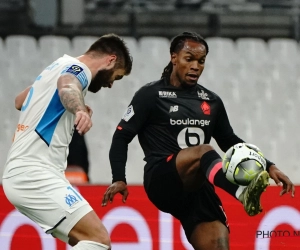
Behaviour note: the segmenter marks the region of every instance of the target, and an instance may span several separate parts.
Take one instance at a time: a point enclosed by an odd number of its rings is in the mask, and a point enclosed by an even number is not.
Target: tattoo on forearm
[[[69,88],[67,88],[60,92],[60,98],[63,105],[68,111],[74,114],[78,111],[82,110],[86,110],[86,108],[84,102],[83,96],[81,92],[75,89]]]

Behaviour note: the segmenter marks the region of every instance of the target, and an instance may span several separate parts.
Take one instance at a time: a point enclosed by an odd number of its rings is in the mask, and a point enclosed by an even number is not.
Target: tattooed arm
[[[67,110],[72,113],[76,116],[75,120],[75,124],[76,128],[81,135],[85,134],[92,126],[92,122],[87,108],[84,102],[84,99],[82,93],[82,87],[80,83],[76,77],[70,74],[66,74],[61,76],[60,76],[57,83],[58,91],[60,98],[61,102],[65,108]]]
[[[76,77],[70,74],[67,74],[60,76],[57,83],[60,99],[64,107],[70,112],[74,114],[78,111],[87,111],[84,103],[84,99],[82,93],[82,87],[80,83]]]

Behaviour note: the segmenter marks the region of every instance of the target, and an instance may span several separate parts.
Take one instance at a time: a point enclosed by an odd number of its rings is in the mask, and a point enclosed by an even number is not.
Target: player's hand
[[[93,111],[89,105],[85,105],[88,113],[90,116],[91,117],[92,117]]]
[[[126,183],[122,181],[118,181],[109,186],[104,194],[102,201],[102,206],[106,206],[109,200],[111,204],[113,201],[114,196],[118,193],[119,193],[123,196],[122,199],[123,203],[125,203],[129,194]]]
[[[84,135],[85,133],[89,131],[92,126],[92,123],[91,118],[88,112],[84,111],[77,111],[75,115],[75,121],[74,123],[78,132],[80,135]]]
[[[288,177],[274,165],[271,165],[269,169],[269,174],[270,176],[275,182],[278,186],[282,185],[283,186],[281,192],[280,191],[280,196],[285,195],[283,194],[287,193],[291,192],[291,196],[294,197],[295,193],[295,187],[294,185]]]

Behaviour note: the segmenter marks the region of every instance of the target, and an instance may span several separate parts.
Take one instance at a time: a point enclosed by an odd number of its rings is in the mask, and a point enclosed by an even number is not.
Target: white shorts
[[[88,203],[76,190],[65,177],[63,173],[43,167],[24,167],[24,171],[20,174],[20,167],[18,170],[18,174],[3,178],[2,183],[5,194],[9,201],[23,214],[39,225],[47,234],[51,234],[55,237],[60,239],[68,244],[68,235],[70,231],[82,217],[92,210],[92,208]]]

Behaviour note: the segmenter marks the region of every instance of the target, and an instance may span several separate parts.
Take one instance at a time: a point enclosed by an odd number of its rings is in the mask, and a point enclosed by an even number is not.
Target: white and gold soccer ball
[[[262,153],[258,147],[252,144],[246,143],[238,143],[227,150],[224,156],[222,164],[222,169],[225,174],[227,179],[231,182],[238,185],[247,186],[256,175],[262,171],[266,170],[266,161]]]

